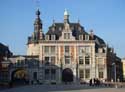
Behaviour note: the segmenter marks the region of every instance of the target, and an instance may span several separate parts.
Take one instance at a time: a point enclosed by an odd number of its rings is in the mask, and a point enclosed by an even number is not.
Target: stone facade
[[[44,83],[52,83],[50,82],[62,83],[63,72],[65,69],[69,69],[72,71],[73,81],[71,81],[75,83],[80,82],[87,82],[91,79],[94,78],[98,78],[99,80],[106,81],[110,81],[112,78],[112,68],[110,68],[110,67],[115,60],[116,56],[115,54],[109,46],[99,37],[94,34],[92,30],[88,33],[86,32],[84,28],[79,22],[78,20],[78,23],[71,23],[69,20],[69,15],[68,11],[65,10],[64,15],[64,22],[62,23],[55,23],[55,21],[54,20],[52,26],[50,26],[48,31],[45,35],[42,29],[42,23],[40,17],[40,12],[39,9],[36,13],[37,17],[34,24],[34,30],[33,35],[28,38],[27,49],[27,55],[37,55],[39,56],[40,64],[40,69],[43,69],[38,74],[42,75],[42,79]],[[112,53],[112,57],[108,56],[109,55],[111,55]],[[113,55],[114,57],[113,61],[112,59]]]

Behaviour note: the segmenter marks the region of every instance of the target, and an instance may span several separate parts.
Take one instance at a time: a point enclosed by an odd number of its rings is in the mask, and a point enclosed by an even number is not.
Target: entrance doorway
[[[28,72],[24,69],[16,69],[16,70],[12,72],[11,77],[11,82],[16,85],[21,85],[28,84],[27,73]]]
[[[71,69],[69,68],[67,68],[63,70],[62,73],[62,81],[66,83],[69,82],[73,82],[73,73]]]

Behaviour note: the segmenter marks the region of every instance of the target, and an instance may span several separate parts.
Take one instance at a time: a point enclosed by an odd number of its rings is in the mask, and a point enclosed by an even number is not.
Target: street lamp
[[[112,67],[113,65],[114,67],[113,66],[114,76],[115,88],[117,88],[117,86],[116,81],[117,83],[116,76],[116,64],[114,63],[112,63]]]

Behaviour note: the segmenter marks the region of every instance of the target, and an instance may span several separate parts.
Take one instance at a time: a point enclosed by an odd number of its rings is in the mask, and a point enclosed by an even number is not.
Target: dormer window
[[[46,35],[45,39],[48,40],[49,40],[49,35]]]
[[[79,35],[79,40],[83,40],[83,35]]]
[[[89,39],[89,35],[85,35],[85,40],[88,41]]]
[[[51,40],[55,40],[55,35],[51,35]]]
[[[64,39],[70,39],[70,33],[64,33]]]

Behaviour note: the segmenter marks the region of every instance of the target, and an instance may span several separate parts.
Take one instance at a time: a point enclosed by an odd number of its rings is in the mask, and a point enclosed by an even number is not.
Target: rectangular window
[[[64,33],[64,39],[66,39],[66,33]]]
[[[49,62],[49,57],[45,57],[45,62]]]
[[[90,78],[90,69],[85,69],[85,78]]]
[[[55,35],[51,35],[51,40],[55,40]]]
[[[55,54],[55,46],[51,46],[51,54]]]
[[[88,41],[89,39],[89,35],[85,35],[85,40]]]
[[[89,65],[90,63],[90,57],[89,56],[85,56],[85,64]]]
[[[83,64],[83,57],[80,56],[79,59],[79,64]]]
[[[44,49],[44,51],[47,55],[49,52],[49,46],[45,46]]]
[[[99,71],[99,78],[103,78],[103,71]]]
[[[45,38],[47,40],[49,40],[49,35],[46,35]]]
[[[67,33],[67,39],[70,39],[70,33]]]
[[[51,64],[55,65],[55,57],[51,57]]]
[[[70,51],[70,50],[69,46],[65,46],[65,53],[69,53]]]
[[[64,33],[64,39],[70,39],[70,33]]]
[[[70,56],[65,56],[65,64],[70,64]]]
[[[79,40],[83,40],[83,35],[79,35]]]
[[[87,46],[85,48],[85,53],[88,54],[90,53],[90,48],[91,47]]]
[[[84,47],[83,46],[79,46],[79,55],[83,55],[85,52]]]
[[[79,71],[79,76],[80,80],[82,78],[84,78],[84,71],[85,70],[81,69]]]

